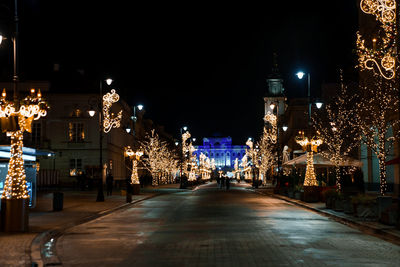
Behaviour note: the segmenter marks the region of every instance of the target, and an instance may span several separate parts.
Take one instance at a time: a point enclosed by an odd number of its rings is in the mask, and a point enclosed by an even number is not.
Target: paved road
[[[64,266],[295,266],[390,266],[400,266],[400,247],[365,234],[312,212],[289,204],[285,201],[256,194],[240,186],[235,186],[229,191],[223,191],[216,188],[215,183],[193,191],[188,191],[160,196],[137,204],[126,210],[109,215],[71,229],[57,240],[57,253]]]

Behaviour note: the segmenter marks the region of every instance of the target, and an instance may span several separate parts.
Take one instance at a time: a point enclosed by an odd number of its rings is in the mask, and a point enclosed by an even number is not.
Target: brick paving
[[[9,233],[0,233],[0,266],[31,266],[31,249],[32,241],[39,235],[50,230],[71,226],[80,221],[105,211],[110,210],[126,205],[126,197],[121,195],[119,191],[115,191],[113,196],[105,196],[105,202],[96,202],[97,191],[64,191],[64,203],[62,211],[52,212],[52,193],[39,193],[37,199],[37,204],[35,208],[30,210],[29,217],[29,232],[13,234]],[[147,196],[154,195],[154,193],[149,192],[145,192],[140,195],[133,196],[133,201],[140,200]]]

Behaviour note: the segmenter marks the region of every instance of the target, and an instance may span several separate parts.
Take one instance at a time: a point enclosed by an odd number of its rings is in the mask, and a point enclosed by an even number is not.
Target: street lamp
[[[310,85],[310,73],[307,73],[307,90],[308,106],[309,104],[308,111],[308,124],[311,125],[311,108],[312,102],[311,103]],[[306,75],[304,72],[300,71],[296,73],[296,76],[299,78],[297,79],[301,79]],[[322,106],[324,104],[320,101],[316,101],[316,106],[319,110]]]
[[[137,113],[136,109],[138,109],[140,112],[144,107],[144,106],[140,104],[138,105],[133,106],[133,116],[131,116],[132,121],[133,119],[134,125],[133,130],[133,134],[136,135],[136,126],[137,118],[136,113]]]

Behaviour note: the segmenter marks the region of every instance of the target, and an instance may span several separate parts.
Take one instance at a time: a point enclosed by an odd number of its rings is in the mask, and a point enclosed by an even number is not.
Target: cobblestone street
[[[282,200],[257,194],[248,190],[242,185],[236,185],[229,191],[217,189],[215,183],[192,190],[155,197],[136,204],[125,210],[115,212],[87,223],[71,228],[58,238],[56,247],[57,255],[64,266],[295,266],[400,266],[400,247],[372,236],[366,234],[313,212],[292,205]]]

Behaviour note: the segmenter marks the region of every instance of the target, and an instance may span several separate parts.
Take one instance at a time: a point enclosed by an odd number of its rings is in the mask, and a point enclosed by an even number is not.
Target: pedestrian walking
[[[221,181],[220,177],[217,177],[216,179],[217,183],[217,187],[220,187],[220,179]]]
[[[230,188],[230,178],[228,177],[226,177],[226,190],[229,190]]]
[[[107,195],[107,196],[111,196],[112,195],[113,183],[113,177],[111,173],[109,173],[106,178]]]
[[[224,189],[223,188],[225,184],[225,177],[223,176],[221,176],[220,187],[220,189]]]

